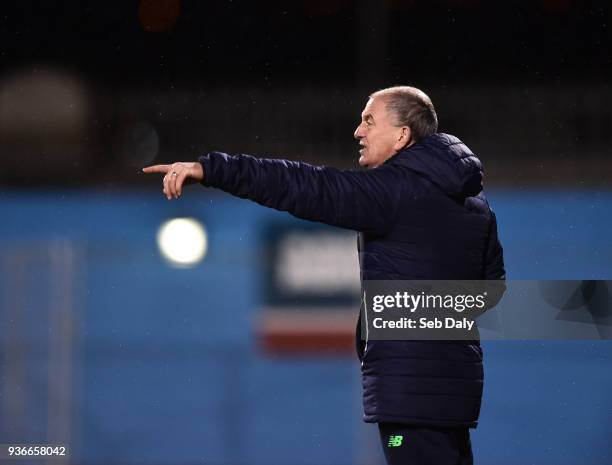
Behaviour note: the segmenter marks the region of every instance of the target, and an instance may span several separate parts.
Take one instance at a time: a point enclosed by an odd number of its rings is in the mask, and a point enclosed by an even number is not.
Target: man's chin
[[[361,167],[368,169],[372,169],[377,167],[378,165],[362,157],[360,157],[358,162]]]

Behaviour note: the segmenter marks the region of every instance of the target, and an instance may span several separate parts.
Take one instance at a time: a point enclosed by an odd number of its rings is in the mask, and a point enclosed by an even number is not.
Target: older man
[[[292,161],[255,158],[247,155],[230,156],[216,151],[199,158],[198,162],[182,162],[145,168],[146,173],[164,173],[164,192],[168,199],[179,198],[186,183],[199,182],[276,209],[286,211],[298,217],[359,231],[359,255],[362,280],[472,280],[505,278],[502,249],[498,239],[496,220],[482,192],[482,166],[472,152],[457,137],[437,132],[438,121],[433,104],[426,94],[414,87],[400,86],[381,90],[371,95],[361,115],[361,121],[354,134],[361,146],[359,164],[368,170],[342,170]],[[469,429],[477,426],[481,403],[483,382],[482,349],[477,341],[362,341],[358,324],[357,351],[362,364],[364,421],[378,423],[386,460],[390,464],[466,465],[473,463]]]

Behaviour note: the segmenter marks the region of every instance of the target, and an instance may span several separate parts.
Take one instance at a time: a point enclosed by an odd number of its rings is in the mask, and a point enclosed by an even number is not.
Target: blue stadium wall
[[[9,191],[0,196],[0,250],[5,257],[67,243],[75,253],[73,263],[74,370],[70,374],[70,417],[68,421],[73,464],[126,464],[337,465],[381,463],[376,427],[362,424],[359,367],[355,357],[295,357],[263,355],[257,348],[252,322],[263,302],[263,233],[274,222],[292,224],[300,220],[253,204],[203,190],[188,190],[180,201],[167,202],[158,191]],[[612,345],[611,341],[484,342],[486,379],[480,426],[471,433],[478,464],[584,465],[612,463]],[[501,190],[489,192],[489,200],[497,213],[509,279],[612,279],[612,193],[603,191]],[[22,338],[20,388],[24,418],[0,417],[0,443],[46,442],[56,428],[48,404],[57,401],[56,375],[50,371],[48,343],[50,328],[46,301],[53,292],[53,269],[29,256],[29,266],[9,258],[3,261],[0,307],[0,347],[9,348],[9,339]],[[170,268],[159,255],[155,237],[160,223],[178,215],[200,218],[208,230],[209,250],[205,260],[193,269]],[[0,359],[0,387],[10,385],[9,362],[7,348]],[[19,332],[12,331],[10,313],[19,307]]]

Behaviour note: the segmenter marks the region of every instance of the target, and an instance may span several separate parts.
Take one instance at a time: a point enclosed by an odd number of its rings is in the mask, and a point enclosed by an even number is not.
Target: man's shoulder
[[[483,190],[478,195],[466,198],[465,203],[465,207],[472,212],[481,214],[487,216],[491,216],[491,211],[488,202]]]

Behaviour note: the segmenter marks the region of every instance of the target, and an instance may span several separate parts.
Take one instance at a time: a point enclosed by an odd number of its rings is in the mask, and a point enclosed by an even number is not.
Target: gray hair
[[[386,109],[395,116],[397,126],[406,126],[410,127],[414,141],[417,142],[421,139],[433,134],[437,132],[438,124],[437,116],[433,105],[430,98],[422,91],[414,87],[406,86],[396,86],[379,90],[371,94],[370,98],[380,97],[384,99],[386,104]]]

